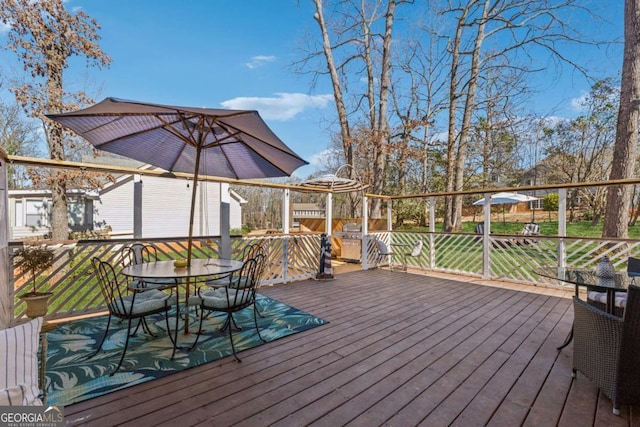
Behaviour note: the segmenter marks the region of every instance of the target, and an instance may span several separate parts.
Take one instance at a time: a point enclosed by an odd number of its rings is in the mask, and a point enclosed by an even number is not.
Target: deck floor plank
[[[612,404],[583,376],[571,378],[571,345],[559,352],[556,348],[570,331],[573,315],[569,291],[530,288],[511,283],[507,286],[479,284],[468,279],[415,274],[380,269],[337,274],[335,280],[302,282],[260,288],[263,294],[327,320],[328,324],[239,353],[243,363],[237,363],[230,357],[120,391],[65,407],[66,425],[110,426],[177,425],[183,427],[201,425],[230,426],[355,426],[410,425],[581,426],[638,425],[640,408],[623,406],[619,418],[611,414]]]

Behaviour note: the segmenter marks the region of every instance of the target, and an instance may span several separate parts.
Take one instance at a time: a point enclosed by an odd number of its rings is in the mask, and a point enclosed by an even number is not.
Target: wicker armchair
[[[620,405],[627,404],[631,405],[640,404],[640,369],[636,369],[640,364],[640,287],[629,285],[627,304],[623,319],[610,315],[574,296],[574,330],[573,377],[579,371],[592,381],[613,403],[613,414],[620,415]]]

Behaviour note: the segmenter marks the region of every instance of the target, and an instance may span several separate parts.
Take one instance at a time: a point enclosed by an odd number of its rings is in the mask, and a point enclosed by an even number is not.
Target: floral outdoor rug
[[[202,330],[207,332],[201,335],[198,345],[191,351],[177,349],[175,359],[171,359],[173,347],[167,334],[163,315],[149,316],[146,321],[156,338],[139,330],[136,337],[131,337],[124,361],[116,375],[110,376],[120,360],[126,336],[126,323],[113,318],[108,336],[100,352],[90,359],[102,337],[107,324],[107,316],[77,320],[63,324],[48,334],[47,366],[46,371],[47,405],[64,406],[165,376],[186,369],[204,364],[231,355],[228,331],[219,332],[224,319],[219,313],[205,318]],[[262,337],[268,342],[325,324],[324,320],[262,295],[257,295],[258,308],[264,317],[258,317],[258,323]],[[243,330],[233,330],[234,344],[237,352],[264,344],[257,335],[253,321],[253,306],[234,314],[235,321]],[[195,339],[199,321],[191,308],[190,319],[190,334],[186,339],[180,331],[178,338],[180,346],[191,345]],[[170,327],[175,325],[175,313],[170,313]]]

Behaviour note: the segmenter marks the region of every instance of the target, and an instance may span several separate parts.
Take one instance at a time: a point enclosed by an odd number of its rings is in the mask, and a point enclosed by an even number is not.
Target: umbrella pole
[[[187,257],[187,268],[189,268],[191,264],[193,235],[193,228],[195,208],[196,194],[199,170],[201,150],[200,144],[197,144],[194,176],[191,203],[189,227]],[[189,335],[189,326],[188,315],[189,309],[188,302],[190,294],[190,277],[187,277],[186,281],[185,310],[185,324],[184,333]]]

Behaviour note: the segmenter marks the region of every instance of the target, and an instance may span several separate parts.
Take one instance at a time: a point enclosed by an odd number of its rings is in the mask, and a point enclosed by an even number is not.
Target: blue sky
[[[203,1],[153,0],[67,0],[65,4],[68,9],[81,8],[102,26],[100,47],[113,59],[109,69],[84,69],[84,62],[73,63],[70,71],[77,79],[78,89],[88,89],[98,101],[108,96],[143,101],[179,105],[217,108],[256,109],[282,140],[312,165],[298,169],[295,174],[302,179],[314,170],[316,159],[329,147],[330,135],[326,124],[335,114],[331,88],[327,79],[312,87],[309,76],[301,76],[289,71],[290,64],[301,56],[298,46],[307,34],[318,37],[317,25],[313,19],[313,6],[311,0],[215,0]],[[568,72],[560,78],[543,75],[539,83],[544,93],[530,101],[540,114],[572,114],[572,103],[589,89],[586,81],[574,73]],[[614,75],[620,68],[621,56],[601,46],[589,51],[592,66],[602,70],[603,75]],[[622,0],[595,2],[608,11],[612,26],[591,29],[596,33],[605,31],[615,38],[622,35]],[[0,58],[6,57],[7,53],[0,53]]]

